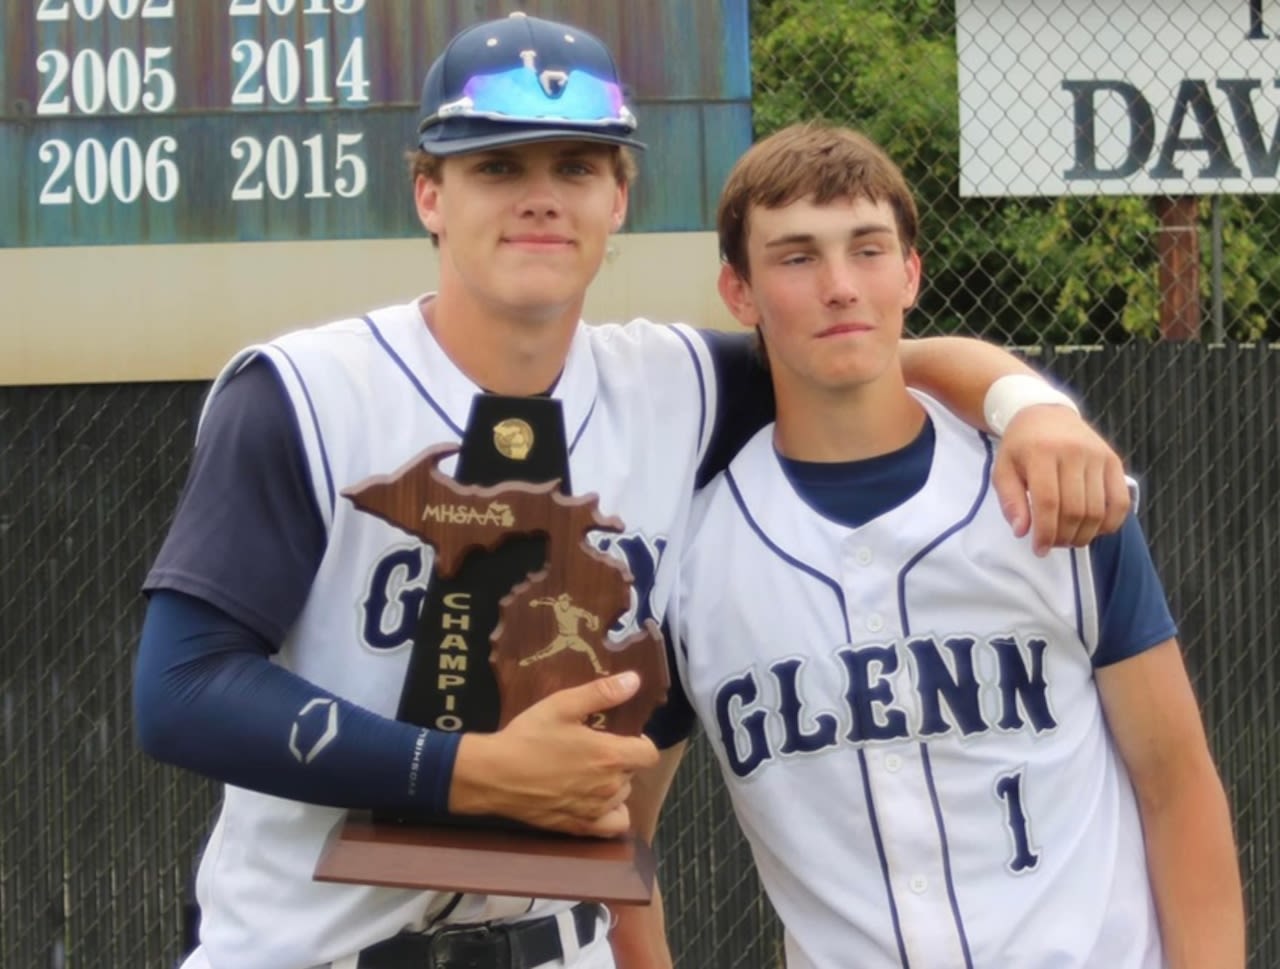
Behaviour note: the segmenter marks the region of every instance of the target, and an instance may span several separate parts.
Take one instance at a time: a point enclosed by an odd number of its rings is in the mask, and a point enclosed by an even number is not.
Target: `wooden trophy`
[[[478,395],[460,449],[450,444],[430,447],[394,473],[372,477],[342,491],[357,507],[418,538],[434,550],[434,573],[423,608],[397,717],[434,729],[494,731],[550,693],[631,668],[641,675],[641,690],[625,704],[593,716],[588,727],[637,736],[655,708],[665,701],[669,681],[662,635],[653,619],[624,639],[611,639],[606,633],[631,606],[631,575],[621,562],[587,544],[589,531],[622,532],[624,523],[599,511],[596,495],[569,496],[567,458],[559,402],[550,398],[513,398]],[[333,832],[315,870],[318,880],[500,895],[648,904],[652,894],[654,859],[650,847],[634,835],[613,839],[584,838],[538,830],[500,819],[447,819],[352,812]],[[442,473],[439,464],[461,450],[455,478]]]

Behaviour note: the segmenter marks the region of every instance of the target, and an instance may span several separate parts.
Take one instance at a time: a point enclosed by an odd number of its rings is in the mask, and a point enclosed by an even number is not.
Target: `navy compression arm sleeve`
[[[204,601],[172,591],[156,591],[149,601],[135,670],[134,715],[140,746],[150,756],[237,786],[288,799],[338,807],[397,809],[444,815],[460,736],[386,718],[328,693],[271,661],[269,644],[250,629]]]

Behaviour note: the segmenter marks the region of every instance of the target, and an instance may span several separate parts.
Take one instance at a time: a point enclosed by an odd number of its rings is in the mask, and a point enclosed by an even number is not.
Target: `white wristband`
[[[1044,404],[1066,406],[1078,414],[1079,408],[1070,396],[1038,377],[1024,374],[1014,374],[997,378],[987,392],[984,399],[984,417],[989,430],[998,437],[1003,435],[1014,416],[1027,407]]]

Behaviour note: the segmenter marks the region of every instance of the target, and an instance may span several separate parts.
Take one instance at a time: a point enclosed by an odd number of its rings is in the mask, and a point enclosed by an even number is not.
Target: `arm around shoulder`
[[[906,384],[936,398],[955,414],[974,427],[986,428],[984,406],[988,391],[999,378],[1009,375],[1019,375],[1040,379],[1035,370],[1006,350],[986,341],[970,337],[940,336],[901,340],[899,351]]]
[[[1121,460],[1112,447],[1080,416],[1073,402],[1009,352],[984,341],[959,337],[935,337],[901,342],[900,353],[906,383],[932,395],[970,425],[1002,435],[991,477],[1006,518],[1017,537],[1032,532],[1034,548],[1041,555],[1056,546],[1085,546],[1096,536],[1118,530],[1131,505]]]

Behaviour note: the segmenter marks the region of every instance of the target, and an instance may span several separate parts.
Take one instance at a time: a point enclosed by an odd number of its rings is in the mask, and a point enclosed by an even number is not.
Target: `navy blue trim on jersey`
[[[441,419],[460,439],[464,436],[464,432],[450,417],[440,404],[434,399],[409,366],[390,344],[370,317],[364,315],[363,320],[369,328],[375,339],[427,403]]]
[[[818,580],[830,588],[836,597],[846,629],[846,641],[851,641],[852,637],[848,621],[846,603],[842,587],[836,581],[790,555],[778,546],[765,534],[748,509],[732,471],[725,471],[725,480],[747,524],[767,548],[792,567]]]
[[[594,413],[598,397],[593,397],[591,405],[583,419],[579,427],[567,449],[569,455],[572,456],[575,449],[585,432]]]
[[[706,427],[707,393],[705,376],[701,362],[688,336],[680,328],[673,328],[673,332],[684,344],[689,354],[695,370],[698,382],[699,390],[700,410],[698,426],[698,451],[701,453]]]
[[[975,517],[984,500],[990,485],[990,473],[993,460],[993,451],[990,439],[985,433],[977,432],[983,444],[985,451],[984,463],[980,478],[982,486],[968,512],[960,519],[941,533],[931,542],[915,554],[903,567],[899,574],[898,585],[900,620],[904,635],[910,635],[909,620],[906,608],[906,578],[908,573],[926,556],[944,541],[968,525]]]
[[[332,516],[336,506],[336,491],[327,450],[312,396],[299,368],[286,351],[277,348],[292,370],[305,398],[317,440],[325,476],[329,509]]]
[[[852,642],[852,634],[843,590],[839,583],[815,569],[791,556],[769,539],[748,510],[732,471],[725,471],[725,480],[746,522],[767,548],[792,567],[828,586],[834,593],[838,603],[842,622],[844,626],[846,642]],[[878,815],[870,782],[864,749],[860,745],[857,752],[863,782],[868,814],[883,876],[900,956],[904,969],[910,969],[892,885],[889,866],[879,828]]]
[[[715,421],[695,478],[696,488],[705,487],[716,475],[726,470],[733,458],[756,432],[774,420],[775,408],[772,381],[751,334],[708,330],[697,330],[711,357],[717,390]]]
[[[890,870],[878,821],[878,814],[875,805],[864,748],[860,745],[856,751],[868,809],[868,816],[881,869],[900,959],[903,969],[911,969],[901,928],[900,919],[891,880]]]
[[[990,487],[990,474],[994,456],[990,438],[984,433],[978,432],[985,451],[983,468],[979,478],[982,484],[969,510],[959,519],[913,556],[903,567],[899,574],[898,589],[900,620],[904,637],[912,635],[906,601],[906,582],[908,574],[914,567],[943,542],[971,523],[982,505]],[[959,909],[951,867],[945,823],[931,770],[926,741],[919,744],[927,786],[939,832],[949,901],[961,943],[966,969],[973,969],[972,958],[963,919]]]
[[[797,460],[778,453],[777,458],[785,475],[798,495],[819,514],[848,528],[858,528],[905,503],[917,494],[928,481],[935,451],[936,433],[933,422],[926,414],[921,431],[903,448],[878,456],[847,462],[814,462]]]
[[[1083,594],[1081,586],[1078,557],[1080,553],[1078,549],[1072,548],[1069,555],[1075,614],[1076,635],[1081,644],[1087,646],[1084,624]]]
[[[962,916],[960,912],[956,896],[947,833],[931,765],[927,743],[921,743],[920,747],[925,778],[939,836],[944,870],[950,904],[962,947],[966,969],[973,969],[973,963]]]

